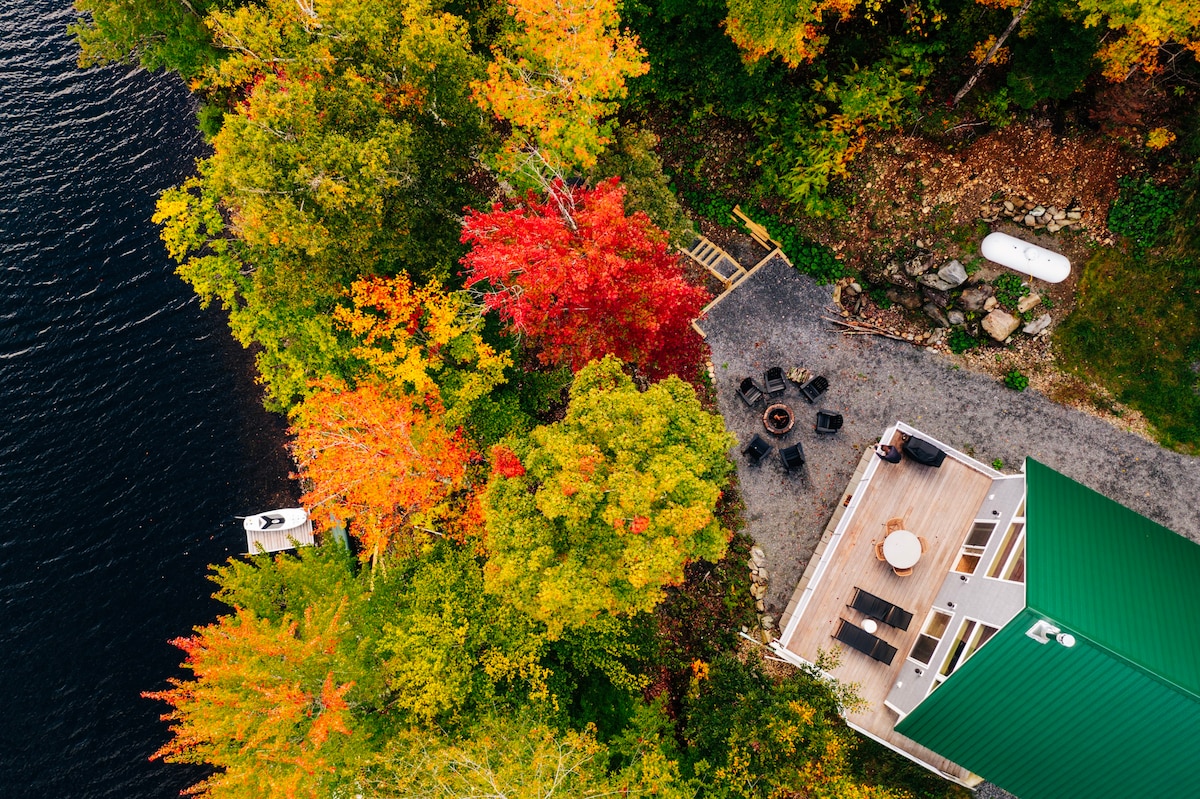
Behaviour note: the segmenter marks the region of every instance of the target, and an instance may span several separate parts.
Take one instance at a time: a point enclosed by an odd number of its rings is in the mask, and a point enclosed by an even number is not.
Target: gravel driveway
[[[809,462],[801,473],[787,474],[773,453],[759,466],[750,466],[738,447],[734,454],[746,507],[747,531],[765,551],[771,582],[766,604],[777,614],[784,609],[862,453],[893,421],[902,420],[985,463],[1002,458],[1005,471],[1017,471],[1028,455],[1179,533],[1200,542],[1200,520],[1194,500],[1200,493],[1200,459],[1173,453],[1093,417],[1062,407],[1035,393],[1011,391],[991,377],[957,369],[951,357],[880,337],[842,335],[820,317],[833,315],[831,286],[819,286],[779,258],[763,265],[714,308],[701,324],[711,346],[720,410],[743,446],[755,432],[781,445],[802,442]],[[779,440],[763,431],[761,409],[752,412],[734,393],[742,378],[753,375],[761,386],[763,372],[773,365],[805,367],[830,379],[830,390],[811,407],[792,384],[780,398],[799,413],[794,429]],[[818,436],[813,430],[817,406],[842,412],[846,422],[840,433]]]

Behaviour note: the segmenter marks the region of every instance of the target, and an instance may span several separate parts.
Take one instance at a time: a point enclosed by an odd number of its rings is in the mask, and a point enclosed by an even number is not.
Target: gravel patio
[[[746,507],[747,531],[764,551],[771,584],[765,599],[768,611],[779,618],[862,454],[892,421],[901,420],[987,464],[1002,458],[1005,471],[1017,471],[1028,455],[1183,535],[1200,542],[1200,519],[1193,499],[1200,494],[1200,459],[1174,453],[1086,414],[1054,404],[1037,393],[1012,391],[992,378],[957,368],[952,358],[906,344],[871,336],[843,336],[821,317],[834,315],[831,286],[820,286],[777,257],[746,278],[700,322],[711,348],[720,411],[740,442],[733,454]],[[827,377],[831,387],[816,405],[809,405],[790,381],[786,392],[772,399],[788,403],[798,415],[791,431],[779,439],[764,432],[761,408],[750,410],[734,392],[743,377],[753,376],[761,387],[765,369],[800,366]],[[800,472],[786,473],[774,451],[755,467],[740,452],[756,432],[778,447],[802,442],[808,462]],[[845,425],[838,433],[819,435],[813,430],[818,407],[843,413]]]

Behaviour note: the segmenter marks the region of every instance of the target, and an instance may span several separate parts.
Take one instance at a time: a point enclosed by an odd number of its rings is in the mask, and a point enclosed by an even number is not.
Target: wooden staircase
[[[700,236],[690,247],[682,251],[705,268],[722,283],[726,292],[748,273],[734,258],[704,236]]]

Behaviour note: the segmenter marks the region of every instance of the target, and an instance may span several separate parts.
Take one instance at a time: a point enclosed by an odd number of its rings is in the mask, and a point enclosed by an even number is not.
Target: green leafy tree
[[[332,328],[330,314],[354,279],[364,275],[389,275],[404,271],[419,278],[448,275],[459,251],[457,215],[472,196],[467,180],[483,130],[466,84],[480,72],[460,19],[435,11],[423,0],[296,3],[274,0],[264,4],[209,14],[215,44],[231,54],[196,80],[202,91],[229,91],[244,98],[230,110],[196,179],[162,196],[155,218],[182,275],[207,302],[217,297],[230,311],[233,330],[242,343],[261,345],[260,370],[272,405],[284,408],[306,393],[309,379],[332,374],[345,378],[354,370],[347,346]]]
[[[393,567],[390,574],[377,580],[371,603],[379,629],[377,649],[383,661],[380,670],[390,705],[420,723],[453,722],[473,715],[509,694],[517,700],[546,698],[546,670],[542,663],[546,639],[539,625],[501,599],[484,592],[482,567],[471,552],[443,544],[415,563]]]
[[[687,744],[684,773],[690,772],[706,785],[704,795],[724,799],[768,799],[780,796],[802,796],[814,799],[900,799],[908,794],[866,784],[853,776],[851,756],[857,739],[839,718],[838,705],[854,701],[852,694],[838,694],[830,685],[802,671],[778,683],[767,676],[753,658],[743,662],[725,654],[710,664],[698,664],[685,706],[683,737]]]
[[[861,67],[855,65],[841,75],[822,66],[814,67],[810,102],[788,104],[782,114],[760,120],[764,143],[759,152],[765,181],[774,185],[787,199],[814,214],[828,214],[835,209],[823,200],[826,191],[835,179],[847,176],[850,163],[865,146],[870,132],[893,130],[912,120],[932,70],[929,47],[901,42],[874,63]]]
[[[566,628],[581,626],[602,613],[628,614],[652,609],[662,597],[662,587],[682,581],[684,564],[693,559],[717,560],[724,552],[728,537],[713,512],[731,466],[725,454],[733,442],[720,418],[703,410],[690,385],[671,377],[640,393],[614,358],[606,358],[578,372],[564,420],[535,429],[527,440],[513,442],[513,448],[493,451],[493,477],[483,499],[489,557],[485,577],[488,590],[501,595],[545,624],[554,637]]]
[[[628,122],[618,128],[612,145],[603,151],[591,173],[591,183],[596,184],[609,177],[619,177],[625,189],[625,211],[628,216],[642,211],[655,226],[667,232],[672,245],[679,247],[688,246],[695,237],[694,226],[677,200],[663,171],[663,164],[655,150],[659,142],[657,135]]]
[[[80,45],[80,66],[89,66],[132,61],[151,71],[165,69],[178,71],[186,78],[192,77],[217,60],[220,52],[212,45],[210,34],[204,23],[206,13],[219,5],[234,5],[236,0],[97,0],[76,0],[75,7],[85,17],[68,28]]]
[[[664,799],[687,799],[695,793],[680,780],[675,762],[665,757],[658,741],[665,730],[645,724],[610,748],[598,740],[592,729],[575,730],[559,728],[529,708],[510,714],[488,713],[460,737],[414,731],[398,736],[378,758],[363,778],[364,799],[454,799],[470,797],[501,796],[511,799],[600,799],[613,796],[655,796]],[[615,770],[609,767],[616,754],[622,761]]]

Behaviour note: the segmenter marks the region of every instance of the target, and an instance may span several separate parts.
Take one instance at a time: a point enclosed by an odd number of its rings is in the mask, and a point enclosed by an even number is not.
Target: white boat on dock
[[[305,508],[285,508],[263,512],[244,517],[243,524],[247,537],[248,553],[253,554],[261,552],[275,552],[293,548],[298,545],[305,546],[315,545],[312,525]]]

